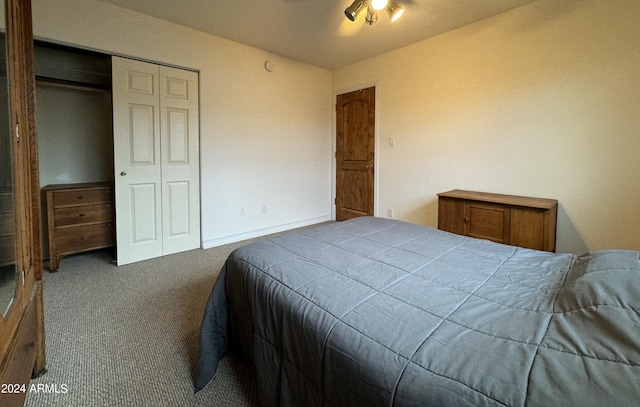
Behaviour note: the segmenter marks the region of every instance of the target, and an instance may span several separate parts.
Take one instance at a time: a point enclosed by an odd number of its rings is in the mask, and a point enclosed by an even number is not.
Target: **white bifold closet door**
[[[200,247],[199,149],[198,84],[198,73],[113,56],[112,64],[115,194],[117,263],[121,265]]]

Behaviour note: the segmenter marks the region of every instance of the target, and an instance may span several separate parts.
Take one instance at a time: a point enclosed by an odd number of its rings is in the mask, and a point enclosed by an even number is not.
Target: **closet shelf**
[[[57,87],[69,89],[102,92],[111,92],[110,86],[71,81],[36,76],[36,84],[42,86]]]

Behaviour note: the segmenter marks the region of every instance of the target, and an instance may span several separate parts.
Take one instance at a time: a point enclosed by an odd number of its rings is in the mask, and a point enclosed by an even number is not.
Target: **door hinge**
[[[16,140],[19,144],[20,140],[19,125],[19,124],[16,124],[15,132],[16,136]]]

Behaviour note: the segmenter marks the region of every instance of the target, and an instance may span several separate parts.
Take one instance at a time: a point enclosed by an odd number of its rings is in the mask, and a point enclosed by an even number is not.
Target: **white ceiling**
[[[396,0],[406,11],[400,19],[392,24],[385,12],[378,12],[378,22],[371,26],[364,22],[364,10],[353,23],[345,17],[344,10],[353,0],[136,0],[99,0],[258,48],[323,68],[334,69],[387,52],[530,3],[537,0]]]

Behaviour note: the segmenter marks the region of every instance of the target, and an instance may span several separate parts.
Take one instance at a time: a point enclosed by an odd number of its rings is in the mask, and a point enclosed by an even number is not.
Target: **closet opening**
[[[49,270],[56,270],[60,259],[66,255],[100,248],[113,247],[114,243],[113,166],[112,81],[110,55],[37,40],[34,42],[39,166],[39,180],[42,193],[42,229],[43,259],[49,259]],[[84,186],[99,186],[98,190],[85,190]],[[67,201],[67,197],[78,201]]]

